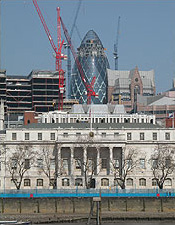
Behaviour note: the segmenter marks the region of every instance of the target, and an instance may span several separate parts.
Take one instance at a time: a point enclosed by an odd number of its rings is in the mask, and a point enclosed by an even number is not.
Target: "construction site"
[[[129,113],[145,112],[149,114],[142,102],[138,96],[143,96],[149,98],[156,96],[155,74],[153,69],[148,71],[142,71],[136,66],[134,69],[122,71],[119,70],[118,61],[119,56],[118,51],[118,47],[121,17],[118,16],[115,42],[113,51],[114,65],[114,70],[110,69],[109,62],[103,45],[97,33],[93,30],[89,30],[81,41],[76,51],[71,38],[77,22],[82,3],[82,0],[77,1],[77,7],[70,32],[66,27],[60,13],[60,8],[57,6],[57,19],[56,30],[57,38],[55,43],[37,0],[32,0],[34,8],[40,20],[42,28],[45,32],[49,42],[54,52],[55,66],[55,70],[32,70],[29,75],[25,76],[13,75],[7,75],[5,70],[1,70],[0,75],[0,98],[4,100],[6,115],[12,115],[23,116],[24,112],[29,111],[33,111],[37,113],[43,113],[56,110],[69,111],[73,104],[121,104],[125,106],[125,110]],[[166,113],[172,113],[175,109],[171,107],[169,111],[168,108]],[[63,60],[66,60],[66,70],[62,65]],[[63,41],[63,32],[65,39]],[[157,114],[163,114],[158,112]]]

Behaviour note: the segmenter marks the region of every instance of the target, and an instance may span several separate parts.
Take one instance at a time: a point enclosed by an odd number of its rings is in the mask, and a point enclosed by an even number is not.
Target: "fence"
[[[13,190],[7,190],[0,192],[0,198],[37,198],[66,197],[117,197],[166,197],[175,197],[175,189],[162,189],[164,190],[156,189],[123,189],[125,190],[117,189],[80,189],[76,188],[77,189],[43,189]]]

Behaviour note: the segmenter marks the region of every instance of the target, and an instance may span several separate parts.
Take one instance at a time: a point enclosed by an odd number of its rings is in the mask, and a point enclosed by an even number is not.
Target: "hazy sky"
[[[78,17],[77,26],[82,39],[91,28],[97,33],[102,42],[104,47],[107,48],[106,53],[110,64],[110,68],[114,70],[113,49],[114,43],[116,39],[118,19],[119,15],[121,17],[120,26],[120,32],[118,48],[119,58],[119,70],[130,70],[137,66],[141,70],[148,70],[155,69],[156,88],[158,92],[164,91],[172,87],[172,79],[175,78],[175,0],[87,0],[83,0]],[[1,53],[2,61],[2,68],[7,70],[7,75],[28,75],[34,69],[51,70],[55,70],[55,61],[53,55],[53,51],[48,40],[36,11],[31,0],[1,0],[1,5],[2,41],[1,39],[2,47]],[[37,0],[47,24],[54,39],[56,42],[56,7],[61,7],[61,16],[68,30],[70,31],[77,7],[78,0]],[[76,49],[80,44],[80,39],[75,29],[72,39]],[[63,62],[63,69],[66,69],[66,62]]]

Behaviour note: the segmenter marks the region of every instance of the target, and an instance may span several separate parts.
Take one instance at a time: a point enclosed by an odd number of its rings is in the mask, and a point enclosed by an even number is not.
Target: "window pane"
[[[50,135],[50,139],[53,140],[55,140],[55,133],[51,133]]]

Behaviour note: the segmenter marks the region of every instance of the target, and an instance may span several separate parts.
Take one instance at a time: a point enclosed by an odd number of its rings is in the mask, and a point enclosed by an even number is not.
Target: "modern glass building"
[[[94,89],[93,89],[98,96],[94,98],[92,95],[91,102],[93,104],[106,104],[108,100],[107,91],[108,86],[107,75],[107,68],[109,68],[109,63],[104,51],[104,48],[99,38],[96,33],[92,30],[90,30],[85,36],[79,48],[78,49],[78,57],[84,71],[85,76],[89,83],[90,84],[91,83],[94,76],[95,76],[95,78]],[[82,80],[76,64],[75,63],[73,70],[71,78],[71,98],[79,100],[79,103],[84,104],[82,103],[87,103],[87,91]]]

